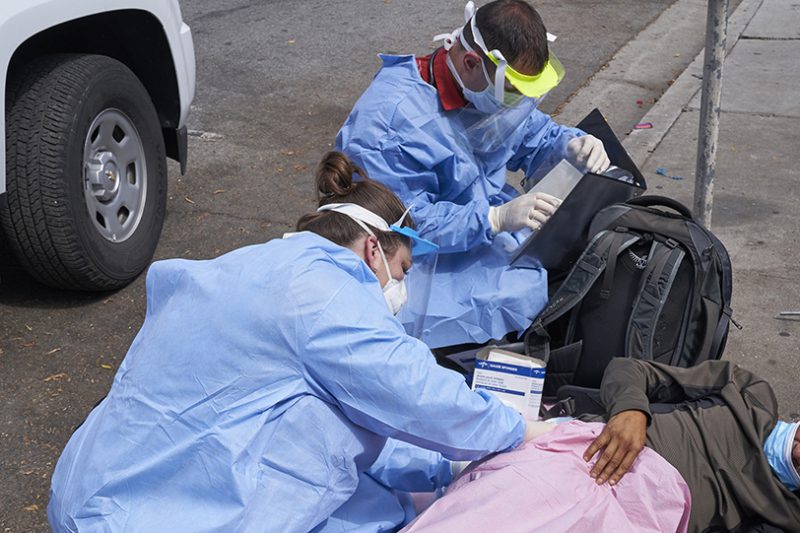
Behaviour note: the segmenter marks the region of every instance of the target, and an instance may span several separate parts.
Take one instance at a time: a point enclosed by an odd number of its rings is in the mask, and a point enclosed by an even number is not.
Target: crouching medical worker
[[[418,237],[401,201],[384,186],[368,178],[341,153],[331,152],[323,159],[317,177],[321,208],[299,220],[296,234],[203,261],[175,259],[153,263],[147,275],[147,310],[145,321],[115,377],[110,392],[71,437],[53,473],[48,516],[54,531],[282,531],[389,531],[414,517],[401,491],[433,491],[451,481],[451,460],[477,459],[497,451],[513,449],[523,441],[527,425],[520,415],[489,395],[471,392],[460,375],[438,366],[426,345],[408,335],[393,314],[405,299],[404,272],[412,266],[412,248],[431,252],[436,246]]]
[[[551,215],[561,200],[545,194],[521,195],[506,182],[507,170],[524,172],[532,184],[564,158],[583,170],[604,171],[610,164],[601,141],[577,129],[560,126],[536,108],[541,100],[563,78],[564,69],[548,48],[548,36],[538,12],[523,0],[496,0],[475,11],[472,1],[466,5],[466,25],[443,37],[446,45],[427,57],[381,55],[382,66],[338,133],[335,146],[399,195],[411,209],[421,235],[440,245],[440,255],[423,339],[432,347],[497,339],[512,331],[523,332],[547,302],[545,270],[509,268],[510,252],[530,230],[538,229]]]

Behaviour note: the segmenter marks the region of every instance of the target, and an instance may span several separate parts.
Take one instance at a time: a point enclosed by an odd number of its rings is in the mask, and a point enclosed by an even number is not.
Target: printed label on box
[[[528,397],[528,418],[538,418],[539,411],[542,397],[544,380],[546,372],[546,368],[531,368],[530,389]]]
[[[528,401],[530,382],[529,368],[477,359],[473,381],[473,390],[482,389],[488,390],[504,404],[515,409],[521,413],[527,412],[528,406]]]
[[[488,356],[501,358],[501,361],[489,360],[480,358],[475,361],[475,368],[472,386],[472,390],[483,389],[489,391],[504,404],[515,409],[527,418],[537,419],[540,407],[546,368],[539,366],[538,361],[530,359],[530,365],[526,366],[515,365],[510,363],[513,359],[501,354],[491,354]]]

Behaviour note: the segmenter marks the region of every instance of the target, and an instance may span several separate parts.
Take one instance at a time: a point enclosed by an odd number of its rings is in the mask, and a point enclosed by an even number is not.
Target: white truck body
[[[7,74],[11,58],[20,46],[32,37],[58,25],[97,14],[126,10],[144,11],[150,14],[159,21],[169,44],[178,88],[180,104],[180,115],[177,128],[184,127],[190,104],[194,96],[196,71],[194,50],[190,28],[183,22],[178,0],[29,0],[21,1],[1,0],[0,5],[0,81],[5,92]],[[5,99],[0,97],[0,133],[2,141],[0,148],[0,195],[6,191],[5,143],[6,133],[5,114]]]

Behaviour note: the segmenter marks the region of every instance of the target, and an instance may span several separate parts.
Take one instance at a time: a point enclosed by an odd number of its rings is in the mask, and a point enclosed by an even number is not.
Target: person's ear
[[[366,264],[374,273],[378,273],[378,269],[381,259],[378,247],[378,242],[376,236],[368,235],[364,242],[364,255]]]
[[[463,54],[462,62],[467,72],[471,74],[477,69],[481,69],[481,58],[476,52],[472,51],[468,51]]]
[[[483,72],[482,59],[475,51],[466,51],[460,59],[461,73],[461,77],[465,86],[474,91],[479,91],[486,88],[487,82]]]

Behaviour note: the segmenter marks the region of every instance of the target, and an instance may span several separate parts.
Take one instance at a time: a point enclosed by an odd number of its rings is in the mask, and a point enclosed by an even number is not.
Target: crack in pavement
[[[769,41],[796,41],[800,40],[800,37],[776,37],[754,36],[748,36],[742,35],[739,40]]]

